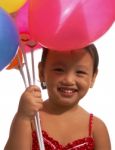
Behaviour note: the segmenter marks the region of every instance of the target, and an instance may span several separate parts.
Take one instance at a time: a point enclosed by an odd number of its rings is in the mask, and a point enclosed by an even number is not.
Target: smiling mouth
[[[58,89],[59,93],[60,92],[65,96],[71,96],[76,92],[79,90],[72,88],[61,87],[59,88]]]

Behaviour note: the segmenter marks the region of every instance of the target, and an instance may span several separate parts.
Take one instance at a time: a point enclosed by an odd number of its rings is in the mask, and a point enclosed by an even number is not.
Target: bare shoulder
[[[104,122],[99,118],[95,116],[94,115],[93,124],[93,135],[95,142],[95,150],[111,150],[111,146],[110,139],[109,135],[108,130]]]

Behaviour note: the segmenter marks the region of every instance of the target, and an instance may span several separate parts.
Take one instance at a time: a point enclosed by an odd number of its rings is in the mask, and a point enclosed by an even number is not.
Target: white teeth
[[[72,93],[74,91],[67,90],[63,90],[63,92],[68,93]]]
[[[69,94],[74,92],[76,91],[72,89],[68,89],[60,88],[60,92],[61,91],[65,93],[69,93]]]

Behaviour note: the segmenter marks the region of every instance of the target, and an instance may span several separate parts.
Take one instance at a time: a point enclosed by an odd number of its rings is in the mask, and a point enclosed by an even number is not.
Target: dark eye
[[[64,69],[62,68],[54,68],[53,70],[57,72],[64,72]]]
[[[75,72],[80,75],[84,75],[88,73],[85,72],[87,71],[79,70]]]

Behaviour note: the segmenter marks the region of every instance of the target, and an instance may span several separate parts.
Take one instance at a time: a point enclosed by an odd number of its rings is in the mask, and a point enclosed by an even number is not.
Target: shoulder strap
[[[93,114],[90,114],[89,121],[89,136],[93,135],[92,134],[92,130],[93,122]]]

